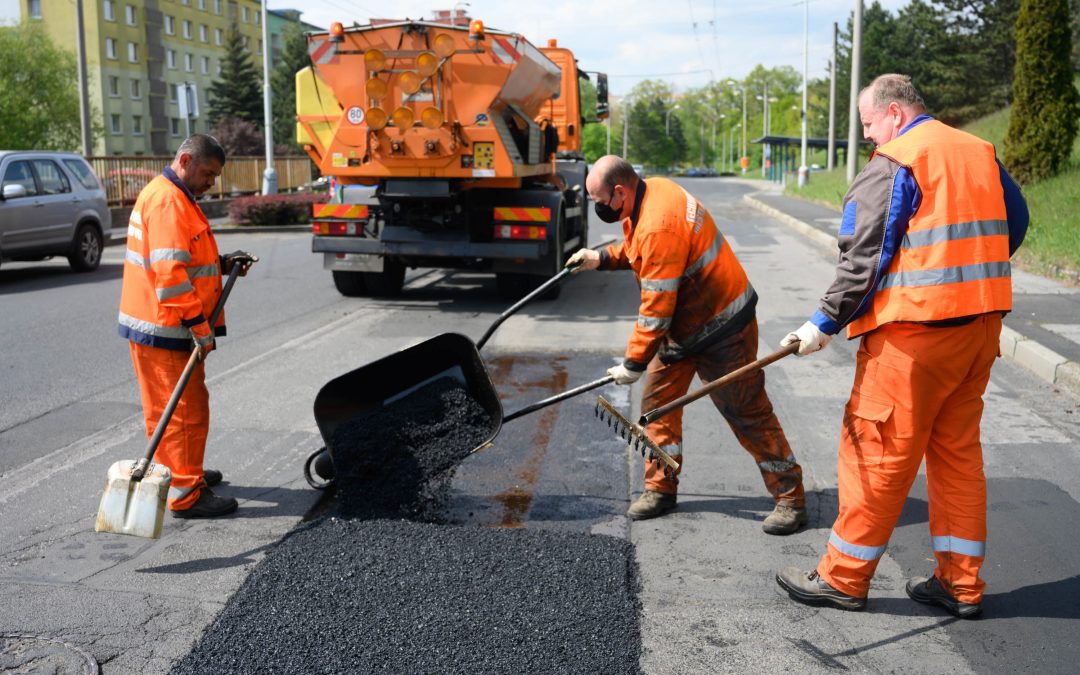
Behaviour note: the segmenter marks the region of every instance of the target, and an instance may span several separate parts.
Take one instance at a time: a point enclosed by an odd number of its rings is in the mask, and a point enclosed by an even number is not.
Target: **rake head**
[[[647,460],[663,464],[664,476],[673,477],[679,468],[679,463],[666,453],[653,441],[648,437],[643,427],[629,420],[601,396],[598,396],[595,411],[596,417],[605,422],[614,430],[615,434],[625,440],[630,447],[638,451]]]

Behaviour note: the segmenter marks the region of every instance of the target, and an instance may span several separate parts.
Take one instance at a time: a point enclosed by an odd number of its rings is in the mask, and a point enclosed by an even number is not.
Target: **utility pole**
[[[838,51],[838,24],[834,21],[833,30],[833,45],[831,65],[829,107],[828,143],[827,152],[827,170],[833,170],[835,165],[835,110],[836,88],[837,57]]]
[[[606,133],[606,155],[611,155],[611,129],[612,119],[610,114],[605,121]]]
[[[798,170],[798,188],[804,187],[808,178],[807,154],[808,140],[808,32],[809,10],[809,0],[804,0],[804,58],[803,91],[801,115],[801,126],[802,134],[801,143],[800,166]]]
[[[88,81],[83,8],[83,0],[76,0],[76,37],[78,68],[78,78],[80,111],[82,155],[87,156],[92,155],[92,142],[88,88]]]
[[[628,152],[629,148],[628,127],[628,111],[624,109],[623,112],[623,149],[622,154],[623,158],[629,161],[629,156]]]
[[[264,80],[264,129],[266,164],[263,176],[262,195],[269,195],[276,194],[278,183],[277,173],[273,163],[272,101],[271,97],[270,74],[271,52],[268,29],[267,0],[262,0],[261,4],[262,20],[262,41]]]
[[[863,5],[862,0],[856,0],[854,11],[851,56],[850,104],[847,154],[847,181],[849,185],[853,181],[857,172],[858,154],[858,135],[859,123],[858,98],[861,76],[861,52],[863,13]]]
[[[768,83],[766,80],[763,85],[763,97],[762,95],[763,107],[762,134],[763,138],[769,136],[769,109],[770,107],[768,99]],[[763,178],[767,177],[767,170],[766,165],[769,159],[770,152],[768,143],[762,143],[763,152],[761,169]]]

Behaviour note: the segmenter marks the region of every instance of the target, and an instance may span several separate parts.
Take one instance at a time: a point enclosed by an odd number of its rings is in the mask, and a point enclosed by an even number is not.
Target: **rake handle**
[[[741,367],[717,379],[712,381],[693,391],[664,405],[649,411],[641,415],[638,423],[644,426],[660,418],[673,411],[701,398],[715,390],[723,387],[741,378],[797,351],[799,347],[799,342],[794,342],[769,355]]]
[[[535,411],[552,405],[561,401],[610,383],[614,381],[614,377],[609,375],[578,387],[560,393],[532,404],[503,417],[503,423],[507,422]]]

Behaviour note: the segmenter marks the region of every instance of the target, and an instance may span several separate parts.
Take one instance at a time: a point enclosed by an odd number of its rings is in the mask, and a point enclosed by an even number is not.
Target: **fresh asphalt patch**
[[[333,441],[339,476],[337,500],[326,515],[289,533],[256,568],[173,673],[336,672],[455,672],[638,673],[641,650],[637,568],[632,544],[623,538],[544,529],[509,529],[447,524],[438,517],[456,464],[489,435],[491,421],[466,391],[442,380],[394,402],[377,415],[344,424]]]

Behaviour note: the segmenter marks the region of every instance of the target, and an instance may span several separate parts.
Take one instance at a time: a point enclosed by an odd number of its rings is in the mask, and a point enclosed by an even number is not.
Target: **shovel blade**
[[[159,464],[151,464],[141,480],[133,481],[131,477],[136,461],[124,460],[113,463],[108,472],[105,487],[100,503],[95,523],[95,531],[130,535],[156,539],[160,537],[167,495],[171,481],[171,473],[167,467]]]

